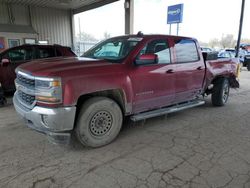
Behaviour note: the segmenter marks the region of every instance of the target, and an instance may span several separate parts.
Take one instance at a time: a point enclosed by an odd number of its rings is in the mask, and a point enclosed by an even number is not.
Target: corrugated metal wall
[[[29,15],[29,11],[27,6],[15,5],[13,5],[11,6],[13,18],[14,23],[18,25],[28,25],[30,24]]]
[[[13,24],[18,25],[31,25],[38,34],[38,40],[47,40],[51,44],[59,44],[68,46],[72,46],[71,35],[71,22],[70,11],[66,10],[62,10],[49,8],[35,7],[30,7],[30,17],[29,14],[29,7],[21,5],[13,5],[13,3],[10,7],[12,11]],[[8,11],[8,7],[5,3],[0,3],[0,24],[11,24],[9,17]]]
[[[9,22],[8,11],[7,5],[3,3],[0,3],[0,23],[7,24]]]
[[[39,33],[39,40],[48,40],[50,44],[51,43],[61,44],[69,46],[71,46],[71,32],[70,17],[70,13],[69,11],[53,9],[44,8],[32,7],[31,10],[32,25],[35,30]]]

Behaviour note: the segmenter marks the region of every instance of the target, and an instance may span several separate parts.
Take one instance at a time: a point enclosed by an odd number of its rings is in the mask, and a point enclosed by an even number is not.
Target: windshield
[[[130,51],[134,49],[134,48],[138,43],[138,42],[142,40],[142,38],[126,38],[122,37],[124,38],[115,38],[109,39],[98,44],[83,54],[81,57],[85,57],[97,59],[113,60],[117,60],[118,61],[124,58],[128,55]]]

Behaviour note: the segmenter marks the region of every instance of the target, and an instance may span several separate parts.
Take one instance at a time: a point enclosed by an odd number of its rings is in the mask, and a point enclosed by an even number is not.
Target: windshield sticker
[[[138,41],[138,42],[142,40],[144,38],[134,37],[133,38],[129,38],[128,41]]]

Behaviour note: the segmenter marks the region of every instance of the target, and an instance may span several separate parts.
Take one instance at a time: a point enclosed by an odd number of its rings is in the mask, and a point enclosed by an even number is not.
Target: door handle
[[[165,72],[167,73],[174,73],[174,70],[172,69],[170,69]]]
[[[204,67],[200,66],[196,69],[199,70],[203,70],[203,68]]]

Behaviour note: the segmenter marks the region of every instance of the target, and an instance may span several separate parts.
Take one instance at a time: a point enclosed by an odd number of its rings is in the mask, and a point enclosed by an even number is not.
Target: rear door
[[[24,63],[31,61],[33,58],[33,48],[30,46],[26,46],[24,47],[19,47],[11,49],[4,54],[2,58],[3,59],[7,59],[11,62],[6,66],[4,66],[2,67],[3,79],[3,86],[4,90],[14,90],[15,88],[14,81],[16,77],[15,70],[18,66]]]
[[[197,45],[195,40],[191,39],[180,38],[174,40],[174,49],[176,69],[175,68],[176,76],[176,88],[175,103],[177,103],[193,99],[199,94],[200,94],[202,90],[205,73],[205,65],[202,58],[201,59],[198,50]]]
[[[158,64],[144,65],[140,65],[134,66],[133,70],[129,72],[132,84],[134,97],[133,104],[133,109],[134,113],[145,111],[153,109],[158,108],[172,104],[174,99],[175,87],[174,82],[175,84],[175,75],[173,71],[175,65],[171,61],[171,56],[169,44],[167,38],[163,38],[159,39],[155,39],[148,42],[140,52],[137,57],[143,54],[158,54]]]

